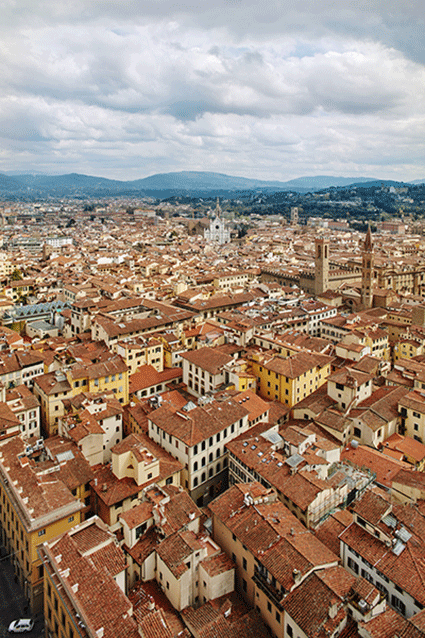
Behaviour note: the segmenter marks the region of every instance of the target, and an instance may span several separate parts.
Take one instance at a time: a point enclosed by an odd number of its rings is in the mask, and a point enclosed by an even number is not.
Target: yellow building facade
[[[302,352],[286,358],[272,355],[254,355],[252,362],[252,371],[257,378],[257,392],[262,398],[281,402],[291,407],[314,392],[326,382],[331,370],[332,356]]]
[[[43,592],[43,566],[36,549],[44,542],[70,529],[80,522],[83,505],[78,501],[54,473],[49,474],[49,480],[37,472],[37,468],[25,454],[26,447],[20,437],[16,437],[0,443],[0,506],[1,540],[11,558],[17,578],[28,599],[33,613],[41,612]]]

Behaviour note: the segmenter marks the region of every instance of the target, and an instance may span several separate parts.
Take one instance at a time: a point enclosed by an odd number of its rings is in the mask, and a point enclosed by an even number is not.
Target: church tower
[[[329,289],[329,239],[317,238],[315,241],[315,296],[319,295]]]
[[[367,309],[372,307],[373,299],[373,247],[371,230],[369,225],[364,244],[362,255],[362,271],[361,294],[361,300],[362,308]]]

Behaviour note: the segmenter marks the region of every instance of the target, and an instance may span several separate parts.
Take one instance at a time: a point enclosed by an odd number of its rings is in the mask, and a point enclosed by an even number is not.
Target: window
[[[247,570],[247,561],[245,557],[243,557],[242,564],[243,569],[246,570]]]
[[[290,638],[294,637],[293,636],[293,631],[292,627],[288,624],[286,626],[286,632],[289,637]]]
[[[270,613],[271,613],[272,609],[272,606],[270,602],[268,600],[267,602],[267,608]]]
[[[38,535],[39,537],[46,534],[46,530],[44,529],[38,531]]]
[[[276,619],[276,620],[279,624],[281,622],[281,618],[280,613],[276,611],[275,615]]]
[[[359,569],[358,565],[355,561],[350,558],[349,557],[347,563],[349,568],[357,574],[359,573]]]
[[[403,615],[405,615],[406,608],[405,605],[402,600],[399,599],[399,598],[392,594],[391,599],[391,605],[398,611]]]

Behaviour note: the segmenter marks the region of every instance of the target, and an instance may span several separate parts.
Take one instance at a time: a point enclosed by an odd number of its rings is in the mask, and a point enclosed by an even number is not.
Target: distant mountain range
[[[250,192],[296,191],[302,193],[334,187],[342,187],[351,185],[382,184],[394,185],[403,183],[371,178],[348,178],[329,176],[302,177],[284,182],[259,180],[233,176],[212,172],[183,171],[170,173],[156,174],[146,178],[130,181],[120,181],[74,173],[62,175],[24,174],[6,173],[0,174],[0,196],[20,198],[102,197],[113,196],[147,196],[162,198],[174,195],[197,196],[210,195],[225,196],[236,196],[237,192]],[[421,183],[420,179],[414,183]]]

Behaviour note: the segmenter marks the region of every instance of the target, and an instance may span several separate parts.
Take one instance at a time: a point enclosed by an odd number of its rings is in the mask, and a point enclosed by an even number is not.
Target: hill
[[[236,197],[238,193],[269,193],[287,191],[303,193],[321,190],[331,187],[338,188],[353,184],[359,185],[386,184],[386,180],[376,180],[372,178],[348,178],[332,176],[322,176],[302,177],[284,182],[252,179],[212,172],[190,171],[155,174],[142,179],[127,181],[115,180],[75,173],[60,175],[43,175],[38,173],[13,175],[0,173],[0,193],[3,197],[30,198],[48,198],[77,197],[81,198],[119,196],[135,196],[140,197],[149,196],[161,199],[172,196],[205,196]],[[389,186],[398,183],[388,182]]]

